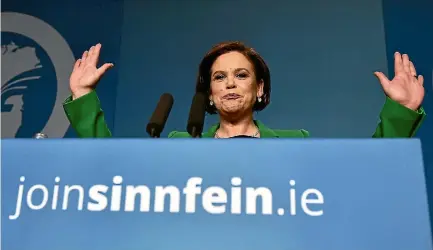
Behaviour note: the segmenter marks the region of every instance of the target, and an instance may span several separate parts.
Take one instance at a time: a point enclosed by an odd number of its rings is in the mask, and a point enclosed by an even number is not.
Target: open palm
[[[391,81],[381,72],[375,72],[375,74],[379,80],[381,84],[386,95],[393,100],[413,110],[417,110],[420,106],[423,100],[425,93],[423,85],[424,79],[422,75],[417,76],[416,70],[413,63],[409,59],[408,55],[404,54],[403,57],[400,53],[396,52],[394,56],[394,66],[395,76]]]
[[[78,59],[75,64],[73,71],[70,77],[70,87],[73,94],[75,98],[87,93],[94,89],[99,81],[103,75],[109,68],[113,67],[113,63],[104,63],[101,67],[97,68],[101,48],[101,44],[96,44],[98,45],[93,46],[87,51],[84,52],[81,59]]]

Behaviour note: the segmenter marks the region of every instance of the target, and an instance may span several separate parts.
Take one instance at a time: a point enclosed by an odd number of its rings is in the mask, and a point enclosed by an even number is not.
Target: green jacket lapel
[[[210,129],[206,132],[202,134],[202,138],[212,138],[214,137],[216,132],[219,127],[219,123],[216,124],[210,127]]]
[[[260,132],[260,137],[263,138],[278,138],[279,136],[271,129],[267,127],[261,122],[259,120],[255,120],[256,125],[257,125]]]

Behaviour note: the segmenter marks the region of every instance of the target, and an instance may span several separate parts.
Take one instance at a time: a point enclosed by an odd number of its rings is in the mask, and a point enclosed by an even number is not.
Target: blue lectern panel
[[[87,140],[15,140],[2,140],[2,250],[93,250],[97,249],[112,250],[168,250],[177,249],[200,250],[240,249],[251,250],[286,250],[290,249],[311,250],[325,249],[350,250],[432,250],[420,141],[416,140],[384,140],[379,139],[359,140],[205,140],[162,139],[158,140],[125,140],[121,139]]]

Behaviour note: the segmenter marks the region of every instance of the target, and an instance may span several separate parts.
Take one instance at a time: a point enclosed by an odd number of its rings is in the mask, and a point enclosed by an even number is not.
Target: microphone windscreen
[[[161,95],[160,99],[147,125],[146,130],[149,135],[153,137],[159,137],[160,134],[163,130],[174,102],[174,99],[172,95],[168,93],[163,93],[165,94]]]
[[[200,92],[198,92],[194,95],[190,110],[188,122],[187,127],[187,132],[194,137],[201,134],[203,130],[205,116],[205,112],[207,97],[206,95]]]

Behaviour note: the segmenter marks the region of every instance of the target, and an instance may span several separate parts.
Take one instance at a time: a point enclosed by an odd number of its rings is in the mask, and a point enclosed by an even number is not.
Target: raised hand
[[[101,44],[96,44],[98,45],[93,46],[87,51],[83,52],[82,58],[77,60],[74,66],[73,71],[70,77],[70,87],[72,94],[73,99],[78,98],[92,91],[96,86],[98,82],[106,71],[114,66],[112,63],[104,63],[101,67],[97,68],[101,48]]]
[[[418,110],[424,98],[425,92],[423,85],[424,79],[422,75],[417,76],[416,70],[413,63],[409,60],[409,56],[406,54],[401,55],[400,53],[396,52],[394,56],[394,68],[395,74],[394,78],[390,81],[382,72],[376,72],[374,73],[379,80],[381,84],[386,95],[393,100],[401,104],[410,109],[414,110]]]

